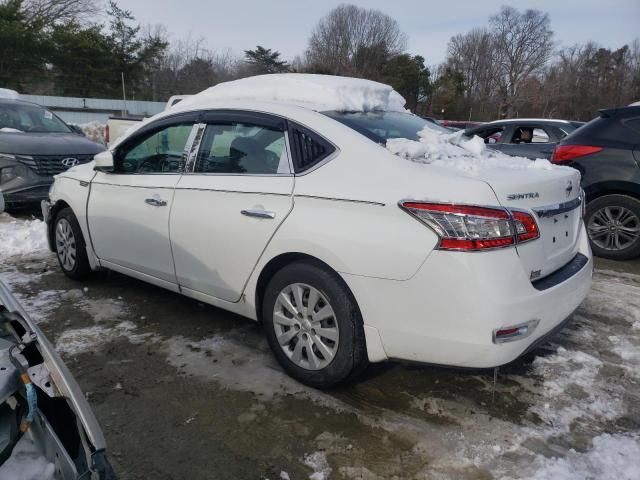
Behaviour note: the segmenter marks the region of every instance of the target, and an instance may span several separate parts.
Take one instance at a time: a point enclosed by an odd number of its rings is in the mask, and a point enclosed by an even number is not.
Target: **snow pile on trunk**
[[[86,137],[91,140],[102,145],[106,145],[104,134],[105,125],[97,121],[80,124],[76,124],[83,132]]]
[[[512,157],[491,149],[487,149],[482,138],[475,136],[471,137],[465,136],[463,131],[447,134],[438,132],[426,126],[419,134],[420,140],[416,141],[402,138],[388,140],[386,146],[389,151],[404,158],[420,163],[457,169],[472,174],[488,169],[543,169],[550,170],[556,167],[547,160],[541,159],[533,161],[523,157]]]
[[[21,96],[14,90],[4,88],[0,88],[0,98],[17,100]]]
[[[405,99],[390,86],[369,80],[327,75],[289,73],[261,75],[218,84],[177,104],[179,109],[198,104],[205,100],[245,100],[286,103],[298,105],[318,111],[330,110],[345,111],[397,111],[404,112]]]
[[[46,226],[44,222],[38,219],[30,220],[17,220],[5,213],[0,214],[0,260],[16,255],[23,255],[41,251],[46,251],[48,248],[46,234]]]

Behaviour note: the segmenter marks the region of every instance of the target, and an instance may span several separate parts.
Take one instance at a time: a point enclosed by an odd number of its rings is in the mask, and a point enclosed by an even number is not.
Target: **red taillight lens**
[[[555,163],[569,162],[576,158],[581,157],[602,151],[602,147],[579,145],[561,145],[556,147],[553,153],[551,161]]]
[[[527,213],[518,211],[510,212],[504,209],[450,204],[445,204],[407,201],[401,203],[401,207],[416,218],[430,226],[440,237],[439,249],[450,250],[477,251],[514,245],[518,242],[532,240],[539,237],[539,230],[534,218]]]
[[[540,233],[535,219],[528,213],[520,211],[512,211],[512,213],[518,237],[518,243],[521,243],[539,238]]]

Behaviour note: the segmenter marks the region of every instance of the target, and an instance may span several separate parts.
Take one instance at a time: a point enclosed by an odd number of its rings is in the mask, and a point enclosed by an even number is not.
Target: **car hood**
[[[60,133],[0,132],[0,153],[16,154],[23,155],[56,155],[79,154],[94,154],[105,150],[105,147],[86,138],[74,133]]]

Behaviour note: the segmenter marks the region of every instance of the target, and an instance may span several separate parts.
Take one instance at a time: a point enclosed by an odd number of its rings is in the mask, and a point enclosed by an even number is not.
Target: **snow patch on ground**
[[[565,458],[549,458],[538,456],[536,463],[540,465],[538,470],[529,478],[533,480],[583,480],[587,479],[610,480],[636,480],[640,478],[640,438],[636,436],[615,435],[603,434],[593,439],[593,448],[583,454],[572,450]]]
[[[265,344],[256,345],[247,344],[247,340],[240,329],[221,335],[217,335],[201,341],[193,342],[183,337],[172,337],[167,342],[168,355],[166,360],[181,372],[214,380],[231,389],[258,393],[266,399],[271,399],[277,395],[284,394],[301,395],[323,402],[329,402],[330,398],[295,381],[282,370]]]
[[[287,103],[301,106],[318,111],[330,110],[345,111],[394,111],[405,112],[405,99],[390,86],[369,80],[354,78],[325,75],[287,73],[255,76],[218,84],[177,104],[170,111],[186,109],[210,101],[239,99],[257,101]]]
[[[134,344],[139,344],[144,343],[152,339],[154,335],[150,333],[142,334],[136,333],[137,327],[133,322],[128,321],[124,321],[112,326],[107,326],[97,325],[83,328],[66,330],[59,337],[56,342],[56,350],[61,353],[72,355],[93,351],[106,343],[122,338],[126,338],[130,342]]]
[[[6,462],[0,466],[0,479],[15,480],[53,480],[55,472],[55,465],[47,460],[38,449],[35,444],[29,436],[23,436],[18,442]]]
[[[5,260],[10,257],[20,255],[28,255],[36,253],[44,253],[48,251],[48,247],[46,235],[46,226],[44,222],[38,219],[30,220],[17,220],[3,212],[0,216],[0,261]]]
[[[309,479],[314,480],[329,480],[332,470],[328,463],[326,455],[324,452],[319,451],[309,454],[305,455],[304,460],[305,465],[306,465],[313,469],[314,472],[309,476]]]
[[[553,166],[548,160],[540,159],[533,161],[523,157],[516,157],[508,156],[497,151],[486,148],[483,139],[477,136],[470,138],[465,136],[463,131],[448,134],[444,134],[427,127],[418,133],[420,140],[416,141],[402,138],[389,139],[386,144],[387,149],[393,153],[414,162],[455,169],[471,174],[478,174],[481,170],[492,169],[522,169],[526,170],[539,169],[550,170],[557,167]]]

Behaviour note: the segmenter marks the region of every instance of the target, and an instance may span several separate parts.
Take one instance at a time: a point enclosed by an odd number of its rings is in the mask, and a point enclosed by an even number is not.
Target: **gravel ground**
[[[100,279],[78,283],[64,277],[38,235],[39,222],[16,221],[0,215],[0,278],[10,285],[59,350],[87,396],[105,432],[112,462],[121,479],[495,479],[639,479],[640,471],[640,261],[621,263],[598,261],[591,294],[576,313],[570,326],[551,342],[501,370],[494,388],[492,371],[473,372],[389,363],[373,367],[358,384],[326,393],[307,388],[288,378],[273,360],[259,325],[240,317],[112,272]]]

